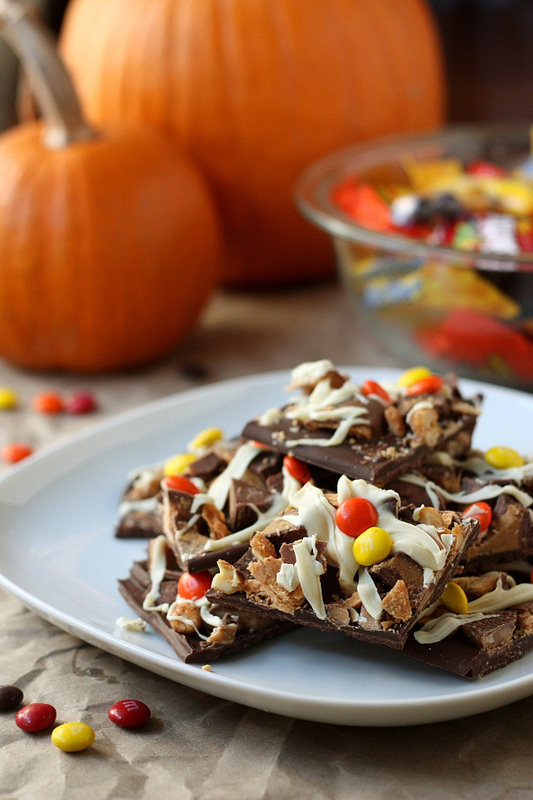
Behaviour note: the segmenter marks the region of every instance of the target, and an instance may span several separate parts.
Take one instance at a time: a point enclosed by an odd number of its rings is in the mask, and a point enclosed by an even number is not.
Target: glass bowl
[[[310,166],[298,182],[295,193],[296,204],[304,216],[331,235],[343,287],[355,305],[356,312],[405,366],[426,365],[439,372],[452,370],[459,375],[529,390],[533,390],[533,252],[522,252],[517,255],[461,249],[447,245],[433,245],[398,232],[374,230],[357,223],[337,206],[331,194],[350,177],[378,186],[407,183],[406,163],[422,164],[445,158],[459,159],[463,165],[489,161],[511,171],[523,165],[531,158],[530,130],[527,126],[487,125],[474,127],[452,127],[430,133],[376,140],[333,153]]]

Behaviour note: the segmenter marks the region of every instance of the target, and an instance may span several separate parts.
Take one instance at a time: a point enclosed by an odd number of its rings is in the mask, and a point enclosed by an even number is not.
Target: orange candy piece
[[[34,396],[31,404],[34,411],[45,414],[56,414],[64,411],[64,404],[62,398],[58,393],[51,391],[43,391]]]
[[[195,494],[199,493],[198,487],[189,479],[181,475],[170,475],[165,478],[165,483],[168,488],[190,494]]]
[[[440,376],[434,375],[429,376],[421,379],[411,384],[407,387],[406,394],[410,396],[425,394],[435,394],[439,392],[444,385],[444,381]]]
[[[310,480],[311,475],[307,464],[292,456],[288,455],[282,460],[285,467],[291,476],[302,484],[304,484]]]
[[[0,454],[3,461],[10,464],[16,463],[31,455],[34,451],[33,448],[26,444],[21,442],[12,442],[5,445],[1,448]]]

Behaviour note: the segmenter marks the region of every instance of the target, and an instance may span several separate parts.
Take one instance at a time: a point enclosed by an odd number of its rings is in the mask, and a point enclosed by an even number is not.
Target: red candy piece
[[[197,600],[204,596],[211,586],[213,575],[207,571],[201,571],[196,573],[183,573],[179,579],[178,583],[177,592],[179,596],[184,599]]]
[[[352,497],[344,501],[338,508],[335,514],[335,521],[337,526],[342,532],[351,537],[356,538],[367,529],[375,526],[378,519],[378,512],[374,505],[368,500],[364,498]]]
[[[190,494],[197,494],[199,491],[198,487],[190,480],[184,476],[178,475],[173,475],[165,477],[165,483],[168,488]]]
[[[31,455],[34,452],[32,447],[21,442],[12,442],[5,445],[1,448],[0,453],[2,460],[7,463],[12,464],[16,463]]]
[[[151,713],[149,707],[142,702],[134,699],[127,699],[115,703],[108,711],[108,716],[110,720],[121,727],[130,728],[140,727],[148,723],[151,717]]]
[[[374,381],[370,380],[365,380],[362,386],[362,393],[366,396],[374,395],[378,396],[390,404],[390,396],[382,386],[378,383]]]
[[[303,484],[309,481],[311,477],[308,465],[292,456],[286,455],[283,461],[284,466],[293,478]]]
[[[440,376],[430,375],[411,384],[407,387],[406,394],[410,396],[425,394],[434,394],[438,393],[444,384],[443,380]]]
[[[355,179],[349,179],[333,191],[333,201],[346,213],[363,226],[376,230],[391,230],[392,226],[389,207],[372,185],[364,183],[359,184]]]
[[[503,177],[508,175],[507,171],[493,163],[487,161],[479,160],[470,163],[466,168],[466,172],[471,175],[482,177]]]
[[[56,392],[48,391],[41,392],[34,396],[31,404],[34,411],[45,414],[56,414],[64,411],[64,406],[62,398]]]
[[[473,518],[478,520],[480,524],[481,532],[486,531],[489,527],[492,520],[492,508],[485,502],[476,502],[465,509],[462,513],[463,518]]]
[[[19,710],[15,717],[15,722],[20,729],[29,732],[36,732],[44,730],[53,725],[56,719],[57,714],[56,710],[52,705],[45,703],[34,703],[26,706]]]
[[[78,415],[87,414],[97,409],[97,403],[95,397],[91,392],[81,390],[72,393],[65,401],[65,409],[68,413]]]

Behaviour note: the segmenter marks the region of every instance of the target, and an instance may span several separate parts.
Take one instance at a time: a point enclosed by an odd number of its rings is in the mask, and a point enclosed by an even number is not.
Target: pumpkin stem
[[[46,27],[31,16],[18,0],[0,0],[0,34],[20,59],[45,122],[44,140],[47,147],[54,149],[60,149],[73,142],[95,138],[98,134],[85,121],[78,99],[68,72],[57,51],[55,41],[51,33]]]

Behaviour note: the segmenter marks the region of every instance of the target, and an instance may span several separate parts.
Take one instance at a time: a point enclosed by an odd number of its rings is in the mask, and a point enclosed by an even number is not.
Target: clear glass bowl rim
[[[490,252],[465,251],[450,247],[430,245],[402,235],[375,231],[357,224],[334,204],[331,198],[332,188],[347,177],[389,161],[398,161],[401,154],[408,154],[414,150],[434,146],[443,146],[446,153],[454,144],[459,152],[461,141],[486,140],[499,139],[524,144],[524,153],[528,152],[531,131],[528,125],[503,123],[487,125],[459,125],[443,127],[429,132],[381,137],[332,152],[311,164],[298,179],[294,191],[295,204],[304,217],[333,237],[378,248],[393,253],[425,259],[437,259],[458,265],[500,271],[533,271],[533,253],[514,255]]]

